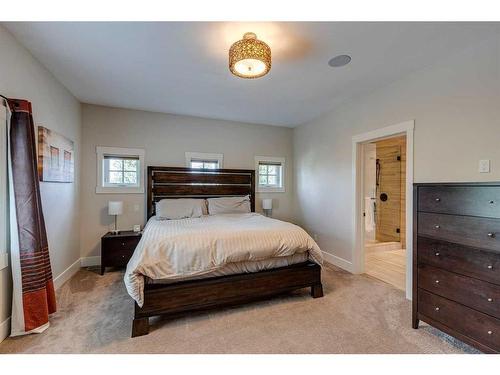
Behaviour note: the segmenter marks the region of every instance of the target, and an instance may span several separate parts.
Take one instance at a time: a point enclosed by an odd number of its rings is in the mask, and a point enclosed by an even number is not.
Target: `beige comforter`
[[[315,242],[302,228],[290,223],[265,217],[254,212],[244,214],[225,214],[178,220],[157,220],[154,216],[148,221],[141,239],[127,267],[124,279],[128,293],[141,307],[143,303],[144,276],[157,280],[176,280],[208,274],[233,263],[264,260],[274,258],[289,257],[296,254],[308,253],[309,259],[321,264],[322,256],[319,248]]]

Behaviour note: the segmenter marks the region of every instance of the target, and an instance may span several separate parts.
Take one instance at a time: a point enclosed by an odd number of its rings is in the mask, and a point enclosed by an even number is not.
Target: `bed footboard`
[[[144,335],[149,332],[149,317],[161,315],[172,317],[177,317],[189,312],[204,311],[216,308],[238,305],[270,297],[270,296],[302,288],[310,287],[312,298],[323,297],[321,278],[321,268],[318,264],[309,261],[302,263],[254,273],[248,273],[198,280],[179,282],[171,284],[150,284],[145,286],[144,295],[144,304],[140,308],[136,302],[132,330],[132,337]]]

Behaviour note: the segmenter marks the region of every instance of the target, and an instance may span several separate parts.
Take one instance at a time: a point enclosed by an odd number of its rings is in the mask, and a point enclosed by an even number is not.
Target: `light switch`
[[[479,163],[479,172],[482,173],[490,173],[490,160],[480,160]]]

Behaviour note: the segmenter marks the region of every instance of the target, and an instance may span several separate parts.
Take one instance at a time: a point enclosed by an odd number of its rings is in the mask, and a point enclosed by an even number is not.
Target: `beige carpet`
[[[126,293],[122,279],[123,273],[118,271],[99,276],[96,270],[81,270],[58,291],[59,311],[51,318],[51,327],[43,334],[7,339],[0,344],[0,353],[453,353],[474,352],[470,348],[427,326],[415,331],[410,326],[410,302],[405,300],[403,292],[383,282],[361,275],[352,275],[335,268],[325,267],[323,273],[325,297],[312,300],[307,289],[262,302],[169,321],[158,319],[154,321],[149,335],[132,339],[130,335],[133,306],[132,301]]]

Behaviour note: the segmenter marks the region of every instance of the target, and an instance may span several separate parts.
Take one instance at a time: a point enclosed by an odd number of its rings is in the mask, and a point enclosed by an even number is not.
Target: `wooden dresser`
[[[492,353],[500,353],[500,183],[414,184],[413,247],[413,328],[418,328],[419,319],[485,352]]]

